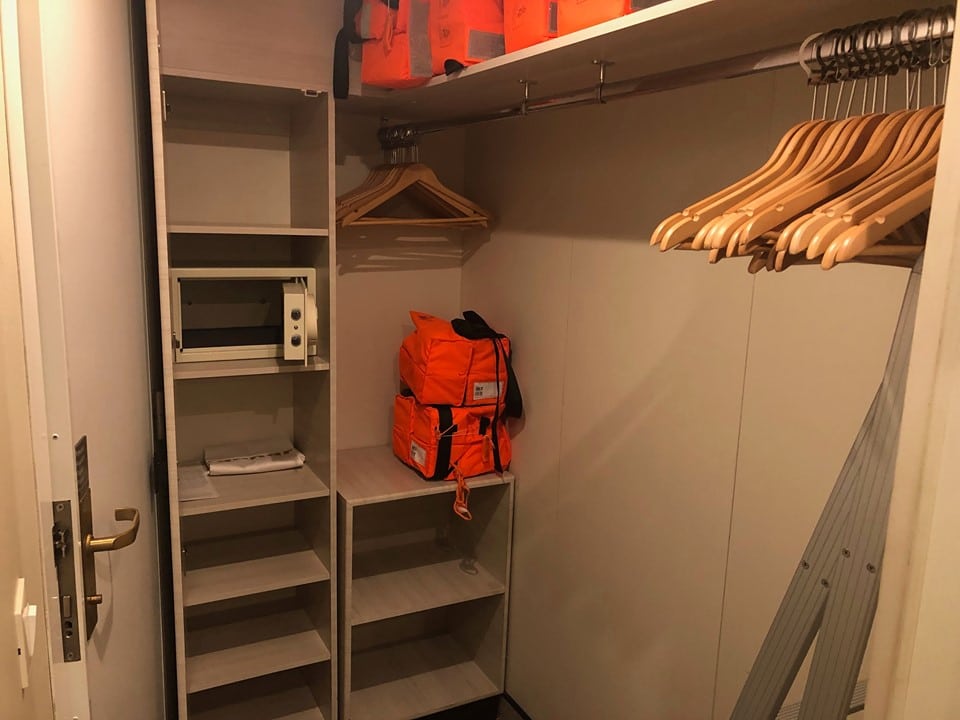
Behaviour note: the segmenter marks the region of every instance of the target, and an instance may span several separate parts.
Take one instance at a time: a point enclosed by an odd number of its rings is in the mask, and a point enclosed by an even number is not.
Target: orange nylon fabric
[[[399,355],[400,377],[421,403],[433,405],[474,406],[493,406],[498,399],[502,403],[507,390],[507,368],[503,356],[510,353],[510,341],[504,337],[500,342],[502,348],[498,376],[496,347],[489,339],[471,340],[458,335],[448,321],[420,312],[410,312],[416,331],[404,339]]]
[[[504,27],[503,0],[430,0],[430,37],[433,73],[437,75],[445,73],[445,61],[452,60],[464,65],[471,65],[504,53]]]
[[[507,53],[526,48],[557,36],[556,18],[557,8],[557,0],[504,0],[504,28],[505,48]]]
[[[630,0],[559,0],[559,33],[563,35],[574,32],[629,13],[641,4]]]
[[[362,47],[361,80],[364,84],[382,88],[401,89],[423,85],[432,78],[429,30],[429,0],[400,0],[398,10],[390,10],[381,0],[365,0],[356,19],[356,28],[359,35],[366,39]]]
[[[462,479],[495,472],[495,464],[492,450],[493,412],[491,408],[451,408],[454,429],[450,427],[441,427],[439,411],[434,407],[420,404],[414,397],[399,395],[395,399],[392,444],[395,455],[427,479],[446,480]],[[507,469],[512,459],[510,437],[504,422],[495,423],[502,468]],[[446,432],[452,439],[448,468],[437,468],[441,438]]]

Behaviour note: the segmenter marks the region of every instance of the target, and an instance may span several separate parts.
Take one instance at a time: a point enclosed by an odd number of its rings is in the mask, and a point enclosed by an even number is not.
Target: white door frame
[[[53,526],[52,500],[71,498],[74,528],[79,528],[66,355],[52,180],[50,172],[45,102],[42,91],[24,95],[22,86],[41,87],[43,79],[37,3],[25,3],[19,8],[17,0],[0,0],[0,31],[2,35],[11,178],[21,290],[24,339],[30,402],[30,418],[41,532]],[[78,662],[65,663],[59,637],[59,596],[52,542],[41,542],[47,636],[36,641],[48,643],[56,720],[91,720],[85,651]],[[74,532],[73,543],[76,578],[82,578],[80,540]],[[86,638],[84,613],[78,612],[80,638]]]

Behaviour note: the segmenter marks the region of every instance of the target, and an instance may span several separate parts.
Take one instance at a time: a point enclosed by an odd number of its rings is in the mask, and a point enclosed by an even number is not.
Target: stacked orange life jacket
[[[394,405],[393,448],[395,455],[429,481],[457,480],[458,488],[455,510],[468,519],[466,478],[493,472],[501,473],[509,467],[512,456],[505,418],[522,416],[522,399],[511,361],[510,339],[491,328],[477,313],[466,311],[463,318],[448,322],[424,313],[410,312],[416,330],[403,341],[399,361],[401,379],[408,389],[396,397]]]

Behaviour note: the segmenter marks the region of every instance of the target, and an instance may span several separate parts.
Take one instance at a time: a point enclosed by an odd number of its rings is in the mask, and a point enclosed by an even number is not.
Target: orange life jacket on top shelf
[[[504,31],[505,49],[507,53],[526,48],[558,36],[558,0],[504,0]]]
[[[630,13],[641,9],[665,2],[667,0],[559,0],[559,18],[558,27],[560,35],[568,34]]]
[[[429,24],[430,0],[400,0],[390,3],[395,9],[382,0],[364,0],[355,20],[357,34],[363,39],[362,49],[361,80],[364,84],[382,88],[399,89],[414,87],[425,84],[432,76]]]
[[[504,54],[504,13],[503,0],[430,0],[430,39],[432,58],[432,68],[435,75],[453,71]]]

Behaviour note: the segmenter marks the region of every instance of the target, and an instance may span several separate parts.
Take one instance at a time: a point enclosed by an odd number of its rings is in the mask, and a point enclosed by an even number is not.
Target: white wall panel
[[[880,377],[907,273],[881,268],[842,268],[829,274],[812,267],[751,279],[742,260],[709,266],[704,255],[678,252],[662,255],[646,246],[650,232],[662,218],[746,173],[764,160],[784,130],[809,112],[809,95],[794,71],[692,88],[637,100],[479,127],[468,133],[467,190],[499,218],[489,237],[475,242],[463,268],[463,300],[512,337],[528,414],[516,431],[517,507],[507,689],[536,720],[726,718]]]

